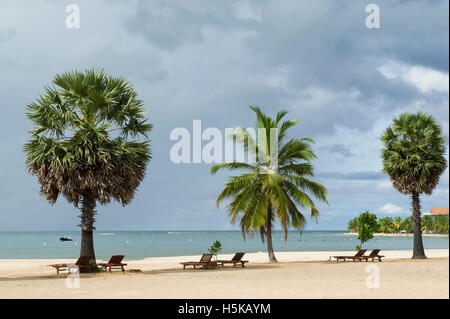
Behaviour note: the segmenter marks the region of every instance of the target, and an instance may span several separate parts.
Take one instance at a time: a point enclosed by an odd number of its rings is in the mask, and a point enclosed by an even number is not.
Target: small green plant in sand
[[[358,239],[360,240],[360,244],[356,246],[356,250],[358,250],[362,248],[363,244],[367,242],[374,237],[374,233],[377,229],[378,225],[377,222],[377,218],[375,214],[372,214],[367,211],[365,211],[365,212],[359,215],[356,220],[358,232]]]
[[[208,250],[211,254],[213,254],[216,260],[217,260],[217,255],[223,250],[221,242],[218,240],[216,240],[213,244]]]

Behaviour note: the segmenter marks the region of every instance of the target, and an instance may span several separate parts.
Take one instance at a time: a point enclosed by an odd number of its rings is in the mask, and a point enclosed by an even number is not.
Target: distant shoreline
[[[411,233],[374,233],[374,236],[383,237],[413,237],[413,234]],[[447,237],[450,235],[446,234],[427,234],[425,233],[421,235],[424,237]],[[346,232],[348,233],[344,233],[341,235],[350,236],[356,236],[359,234],[355,233],[350,233]]]

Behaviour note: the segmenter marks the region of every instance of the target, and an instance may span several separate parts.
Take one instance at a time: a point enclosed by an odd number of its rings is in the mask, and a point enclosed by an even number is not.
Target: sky
[[[373,1],[380,7],[380,28],[366,28],[366,8],[370,1],[229,0],[72,1],[38,0],[20,2],[0,0],[0,107],[2,118],[0,129],[0,231],[39,230],[77,230],[79,212],[61,196],[53,207],[39,193],[39,184],[27,171],[22,147],[27,140],[31,126],[25,115],[25,107],[39,96],[57,73],[69,70],[104,69],[108,74],[125,77],[133,84],[144,104],[154,128],[151,134],[153,158],[134,201],[126,207],[116,204],[98,207],[96,228],[102,230],[239,230],[238,225],[230,225],[226,205],[215,208],[215,200],[229,175],[226,171],[211,177],[208,163],[174,164],[170,159],[171,131],[180,126],[192,132],[193,120],[201,120],[203,128],[214,127],[222,130],[238,126],[251,127],[256,122],[249,105],[259,105],[264,112],[274,115],[281,109],[289,111],[288,119],[299,119],[299,124],[289,131],[290,137],[309,137],[315,140],[315,179],[329,189],[329,205],[318,205],[321,215],[318,221],[308,218],[307,230],[344,230],[348,220],[368,209],[379,216],[409,216],[410,198],[396,191],[382,171],[380,135],[394,117],[403,112],[423,111],[432,114],[442,125],[448,142],[449,126],[449,6],[448,0],[396,1]],[[447,170],[432,195],[422,197],[422,211],[449,205],[449,176]],[[66,28],[66,8],[70,3],[79,5],[80,28]]]

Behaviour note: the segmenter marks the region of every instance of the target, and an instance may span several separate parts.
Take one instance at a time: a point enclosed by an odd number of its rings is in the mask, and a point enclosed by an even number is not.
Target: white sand
[[[252,253],[245,256],[250,262],[245,269],[236,269],[232,267],[204,270],[182,270],[180,261],[198,260],[200,256],[162,257],[131,261],[125,260],[128,264],[127,270],[140,269],[141,273],[121,272],[93,274],[81,274],[80,289],[70,289],[66,287],[66,274],[56,275],[55,270],[46,265],[63,262],[73,262],[73,260],[35,259],[0,260],[0,298],[236,298],[449,298],[449,249],[426,250],[428,260],[411,260],[412,251],[382,251],[386,258],[382,263],[348,262],[344,263],[328,262],[329,255],[353,255],[354,251],[344,252],[280,252],[276,253],[279,264],[268,264],[267,253]],[[380,275],[380,288],[369,289],[366,285],[368,265],[377,265]],[[231,258],[233,255],[220,255],[221,259]]]

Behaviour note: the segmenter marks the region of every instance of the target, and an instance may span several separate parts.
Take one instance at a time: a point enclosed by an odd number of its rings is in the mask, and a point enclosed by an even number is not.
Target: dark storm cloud
[[[317,174],[318,177],[324,179],[330,179],[351,180],[379,180],[384,179],[387,177],[385,175],[380,172],[374,171],[363,171],[361,172],[344,173],[334,172],[325,172]]]
[[[341,144],[334,144],[328,148],[329,152],[334,153],[336,153],[342,155],[342,156],[347,158],[352,157],[354,156],[354,152],[353,154],[350,149],[347,145]]]
[[[287,88],[269,91],[261,84],[243,83],[242,90],[253,97],[251,104],[263,104],[272,109],[280,107],[300,112],[306,130],[311,134],[332,133],[336,124],[368,131],[380,113],[397,109],[411,103],[420,96],[416,89],[402,82],[387,83],[377,69],[388,59],[398,59],[408,63],[422,65],[448,71],[448,50],[445,46],[448,42],[448,17],[446,1],[407,2],[378,1],[381,11],[381,29],[375,30],[365,28],[365,3],[342,1],[315,2],[307,1],[232,1],[220,2],[195,0],[187,2],[171,1],[139,1],[135,13],[127,18],[125,24],[130,32],[139,34],[156,46],[174,50],[182,44],[191,43],[201,45],[204,40],[204,31],[211,28],[224,32],[244,30],[255,34],[245,39],[244,44],[254,53],[256,67],[260,69],[261,76],[269,77],[273,69],[284,68],[286,72]],[[246,10],[254,10],[254,18],[237,18]],[[234,92],[228,92],[228,98],[231,102],[234,95],[241,95],[238,88]],[[244,100],[238,97],[234,107]],[[323,94],[333,98],[323,101]]]
[[[210,0],[87,1],[77,0],[81,14],[81,29],[65,29],[65,5],[55,1],[2,2],[0,13],[0,78],[1,112],[6,119],[0,129],[0,153],[9,155],[2,157],[0,192],[0,229],[74,229],[78,223],[77,212],[62,199],[53,208],[39,196],[39,184],[25,171],[22,147],[28,137],[29,123],[25,117],[25,105],[33,101],[51,81],[55,74],[69,69],[104,68],[107,73],[123,76],[132,82],[144,103],[154,127],[151,137],[154,156],[147,175],[133,203],[125,208],[115,204],[99,208],[98,229],[223,229],[230,225],[225,206],[216,211],[213,203],[228,175],[224,173],[211,177],[206,164],[175,165],[170,160],[170,131],[178,126],[192,130],[192,120],[201,118],[203,128],[216,127],[222,130],[227,127],[254,125],[254,114],[247,106],[256,104],[273,116],[279,108],[290,111],[287,119],[299,118],[300,124],[291,130],[290,137],[313,137],[318,143],[313,146],[319,157],[315,165],[316,176],[330,191],[330,206],[320,208],[331,216],[340,216],[332,223],[345,225],[347,214],[402,201],[406,208],[408,199],[396,192],[377,192],[376,184],[387,178],[381,172],[379,136],[392,117],[402,111],[426,110],[448,126],[448,91],[433,91],[425,94],[399,75],[389,79],[379,71],[380,66],[391,63],[435,69],[448,76],[448,1],[377,1],[381,9],[381,29],[369,30],[364,26],[366,2],[357,1],[239,0],[224,1]],[[425,199],[424,205],[448,206],[448,195],[442,192]],[[448,188],[448,174],[440,187]],[[328,224],[325,220],[317,226],[326,229]]]
[[[165,49],[174,50],[182,44],[191,42],[196,43],[202,42],[204,38],[202,33],[203,29],[208,27],[234,30],[240,27],[251,26],[251,22],[245,22],[238,20],[234,14],[236,1],[208,1],[196,0],[188,1],[164,0],[146,1],[140,0],[137,6],[136,13],[125,20],[125,26],[130,32],[139,34],[152,43],[157,46]]]

